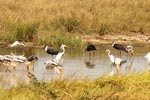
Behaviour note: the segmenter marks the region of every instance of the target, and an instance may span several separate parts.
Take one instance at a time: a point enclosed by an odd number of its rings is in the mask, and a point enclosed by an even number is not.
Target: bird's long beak
[[[64,47],[67,47],[68,49],[69,46],[64,45]]]
[[[45,46],[41,49],[45,49],[46,45],[43,45]]]
[[[132,49],[131,54],[133,57],[134,52]]]

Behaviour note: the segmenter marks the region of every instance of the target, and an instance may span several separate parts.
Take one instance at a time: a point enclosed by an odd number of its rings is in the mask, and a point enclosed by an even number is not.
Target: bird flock
[[[117,75],[120,75],[120,69],[121,65],[127,62],[127,61],[126,59],[122,59],[121,54],[123,52],[125,52],[126,53],[128,58],[131,57],[133,57],[134,52],[133,47],[134,46],[129,45],[125,46],[121,44],[119,44],[114,41],[112,43],[112,48],[113,48],[118,51],[118,54],[114,56],[108,48],[106,51],[106,52],[110,61],[112,67],[112,71],[111,71],[110,75],[115,75],[115,71]],[[96,48],[93,44],[89,44],[89,42],[86,48],[86,51],[89,52],[89,59],[91,59],[91,55],[92,55],[91,53],[93,52],[93,56],[94,58],[94,54],[96,50]],[[145,55],[145,59],[146,59],[149,65],[150,65],[150,52]],[[130,62],[133,63],[133,60]],[[130,64],[129,67],[131,66]]]
[[[34,55],[31,55],[31,56],[27,58],[23,55],[19,55],[11,54],[9,55],[0,55],[0,67],[5,66],[5,71],[7,72],[11,72],[10,67],[11,66],[13,67],[13,71],[16,71],[17,62],[21,67],[22,64],[26,65],[27,69],[27,70],[29,73],[32,65],[32,69],[34,72],[34,62],[38,60],[38,57]],[[119,55],[115,56],[112,54],[111,53],[111,52],[108,48],[106,51],[107,54],[109,59],[112,66],[112,71],[110,75],[114,75],[115,73],[114,74],[115,70],[114,72],[115,69],[117,73],[115,74],[119,75],[120,73],[120,66],[128,61],[121,59],[121,52],[123,52],[127,53],[127,56],[133,56],[134,50],[133,52],[133,47],[131,45],[125,46],[124,46],[120,44],[115,43],[115,41],[113,41],[112,44],[112,48],[116,49],[117,50]],[[61,51],[49,48],[48,45],[45,45],[43,49],[47,54],[51,55],[51,58],[48,60],[43,63],[47,66],[51,66],[54,67],[55,72],[58,73],[62,73],[63,56],[65,52],[65,49],[67,46],[63,44],[62,43],[60,47]],[[93,44],[89,43],[88,43],[85,49],[86,52],[89,52],[89,58],[90,60],[92,56],[94,58],[95,53],[97,50],[95,46]],[[9,46],[12,47],[21,46],[25,47],[25,44],[21,41],[15,41],[14,43]],[[147,53],[145,56],[145,58],[148,62],[150,66],[150,53]],[[94,66],[94,64],[89,64],[89,62],[85,62],[87,63],[87,66]]]

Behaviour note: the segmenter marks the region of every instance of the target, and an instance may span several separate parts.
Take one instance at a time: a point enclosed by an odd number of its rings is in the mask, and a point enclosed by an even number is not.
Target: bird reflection
[[[27,84],[34,83],[38,81],[36,77],[33,73],[29,72],[27,74],[27,78],[26,82]]]
[[[131,69],[133,65],[133,59],[129,59],[127,62],[126,69],[126,74],[130,74],[131,73]]]
[[[84,60],[86,67],[91,69],[95,67],[94,60],[94,58],[91,59],[90,57],[87,61],[85,58],[85,62]]]
[[[56,65],[46,65],[46,70],[53,70],[55,66]]]
[[[12,75],[12,77],[10,81],[11,81],[11,86],[16,86],[17,84],[17,80],[15,71]]]

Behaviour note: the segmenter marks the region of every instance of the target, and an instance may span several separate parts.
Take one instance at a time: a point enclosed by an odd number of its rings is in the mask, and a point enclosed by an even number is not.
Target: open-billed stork
[[[115,58],[111,53],[110,55],[110,50],[106,50],[106,51],[108,54],[108,56],[111,62],[111,64],[115,66],[116,67],[117,75],[120,73],[120,66],[127,61],[125,60],[120,59],[122,58]],[[113,69],[115,68],[112,68],[112,72],[114,72]]]
[[[57,55],[59,52],[59,51],[54,49],[48,48],[48,45],[45,45],[43,49],[46,51],[44,52],[48,52],[46,53],[52,55],[52,59],[53,59],[53,55]]]
[[[68,47],[66,45],[62,44],[60,48],[62,49],[62,52],[59,52],[54,59],[46,61],[45,64],[48,66],[54,66],[56,74],[57,73],[62,73],[62,64],[61,66],[62,62],[62,58],[65,52],[65,47]]]
[[[88,44],[85,49],[85,51],[89,52],[89,56],[91,59],[91,52],[94,58],[94,54],[97,49],[96,48],[93,44],[89,43]]]
[[[126,51],[126,47],[123,46],[123,45],[115,43],[115,41],[112,42],[112,47],[117,50],[119,50],[120,54],[120,58],[121,56],[121,51],[123,51],[127,53],[129,52]]]

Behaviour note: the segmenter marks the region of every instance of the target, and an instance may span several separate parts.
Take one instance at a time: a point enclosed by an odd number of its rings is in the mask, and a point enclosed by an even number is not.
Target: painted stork
[[[88,53],[89,51],[89,56],[91,59],[91,51],[92,53],[94,58],[94,54],[96,50],[96,48],[93,44],[89,43],[88,44],[85,49]]]
[[[27,60],[27,58],[22,55],[16,55],[13,54],[9,55],[4,55],[5,57],[5,59],[9,59],[11,63],[10,64],[12,67],[13,65],[13,70],[16,71],[16,63],[20,63],[18,64],[20,65],[26,62]]]
[[[57,54],[55,59],[46,61],[45,64],[48,66],[54,66],[56,74],[57,73],[61,73],[62,71],[62,65],[61,67],[62,62],[62,58],[65,52],[65,47],[68,47],[66,45],[62,44],[60,48],[62,49],[62,52],[60,52]]]
[[[124,63],[126,63],[126,60],[123,61],[121,58],[115,58],[111,53],[110,55],[110,50],[106,50],[106,51],[108,54],[108,56],[113,66],[114,65],[116,67],[117,75],[120,73],[120,66]],[[113,71],[113,68],[112,69]]]
[[[57,50],[48,48],[48,46],[46,44],[43,49],[46,51],[44,52],[48,52],[46,53],[52,55],[52,59],[53,59],[53,55],[56,55],[60,52]]]
[[[21,41],[20,40],[13,42],[10,46],[10,47],[23,46],[24,48],[25,44]]]

